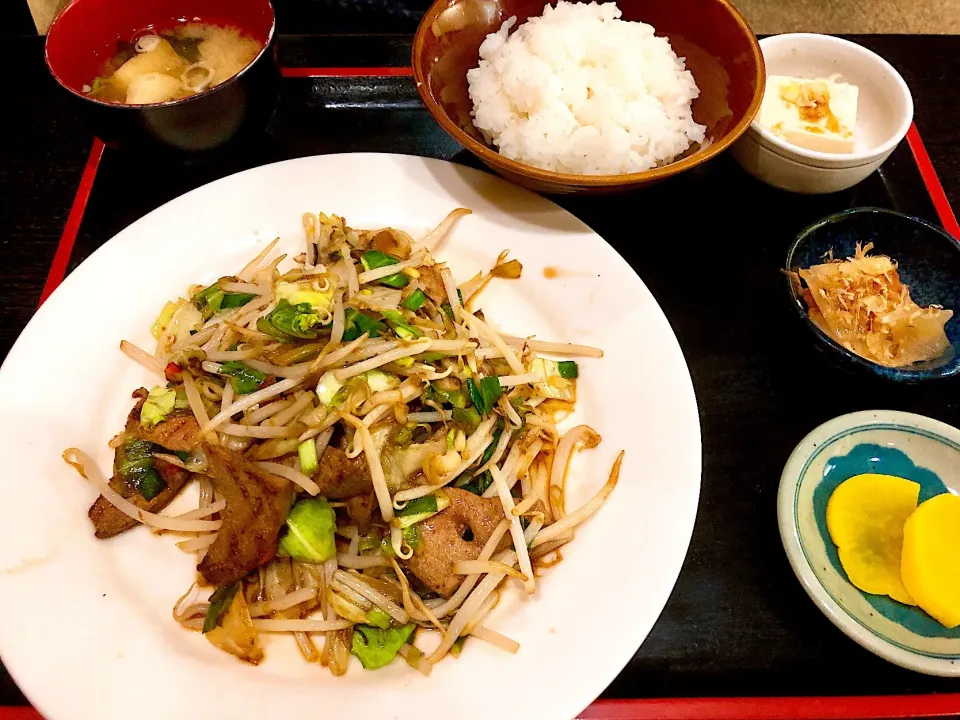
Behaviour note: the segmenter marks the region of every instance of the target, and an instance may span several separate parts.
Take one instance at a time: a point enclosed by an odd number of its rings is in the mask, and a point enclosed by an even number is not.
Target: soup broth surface
[[[182,99],[204,92],[235,76],[255,59],[263,45],[236,28],[200,23],[184,23],[162,32],[150,30],[138,34],[132,42],[118,41],[116,53],[106,64],[102,75],[95,78],[83,89],[88,95],[101,101],[133,105],[159,103]]]

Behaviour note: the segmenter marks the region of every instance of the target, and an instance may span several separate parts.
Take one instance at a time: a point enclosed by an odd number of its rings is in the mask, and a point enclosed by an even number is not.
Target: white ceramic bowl
[[[820,194],[844,190],[860,182],[878,168],[904,138],[912,122],[914,109],[910,91],[900,74],[884,59],[860,45],[828,35],[796,33],[769,37],[760,41],[768,76],[783,75],[814,79],[840,74],[842,81],[856,85],[859,90],[854,152],[844,155],[811,151],[793,145],[762,128],[755,119],[744,135],[732,148],[733,157],[751,175],[772,186],[797,193]]]
[[[883,410],[857,412],[835,418],[813,430],[793,451],[783,471],[778,496],[778,519],[781,536],[789,562],[808,595],[838,628],[867,650],[902,667],[933,675],[960,677],[960,628],[947,629],[917,608],[903,605],[885,596],[867,594],[850,583],[842,567],[826,526],[826,504],[837,486],[850,477],[867,472],[901,476],[921,484],[920,503],[943,492],[960,493],[960,430],[935,420],[910,413]]]

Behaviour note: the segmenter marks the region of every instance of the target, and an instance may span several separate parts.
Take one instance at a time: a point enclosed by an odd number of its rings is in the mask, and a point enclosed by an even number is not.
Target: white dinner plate
[[[602,692],[641,645],[668,599],[688,547],[698,504],[701,462],[699,419],[689,372],[674,334],[653,297],[624,260],[596,234],[556,205],[488,174],[439,161],[396,155],[353,154],[304,158],[258,168],[204,186],[161,207],[122,231],[78,267],[34,316],[0,369],[0,456],[4,457],[0,536],[0,656],[26,695],[49,720],[230,719],[243,717],[462,720],[572,718]],[[588,422],[604,437],[598,449],[580,453],[569,476],[568,508],[580,505],[602,485],[619,450],[627,449],[620,482],[603,508],[580,530],[558,566],[549,570],[530,599],[511,587],[485,624],[520,642],[514,656],[474,639],[459,658],[445,660],[426,678],[399,661],[381,671],[364,671],[356,661],[343,679],[301,659],[290,637],[267,637],[265,662],[248,667],[173,621],[171,608],[193,580],[195,558],[176,549],[173,539],[139,528],[109,541],[95,541],[86,512],[97,493],[60,458],[64,449],[74,445],[90,451],[106,472],[111,464],[108,440],[122,428],[135,387],[154,384],[148,373],[119,352],[121,338],[153,348],[149,328],[165,301],[184,294],[188,285],[235,272],[277,235],[284,251],[300,252],[303,211],[337,213],[358,229],[394,225],[421,234],[458,205],[473,209],[436,257],[448,260],[459,282],[490,266],[503,248],[524,263],[519,281],[494,281],[482,302],[487,319],[504,332],[600,346],[606,357],[581,361],[577,414],[566,423]]]

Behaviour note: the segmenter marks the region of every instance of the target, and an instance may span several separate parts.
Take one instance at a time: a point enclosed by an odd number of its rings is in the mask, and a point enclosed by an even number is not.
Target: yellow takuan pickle
[[[906,522],[903,535],[902,574],[903,584],[921,608],[945,626],[952,629],[960,624],[960,497],[950,494],[944,494],[933,497],[921,504]]]
[[[876,474],[861,474],[844,481],[833,493],[828,502],[826,515],[829,534],[838,548],[840,562],[852,584],[867,593],[888,596],[900,602],[911,605],[916,604],[901,579],[901,557],[905,521],[916,510],[920,489],[920,484],[899,477]]]

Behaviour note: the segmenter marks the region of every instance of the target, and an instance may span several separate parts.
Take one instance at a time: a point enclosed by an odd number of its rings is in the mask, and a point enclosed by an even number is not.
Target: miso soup
[[[262,48],[261,43],[236,29],[200,23],[186,23],[162,32],[149,31],[139,34],[133,42],[118,42],[116,54],[106,63],[103,75],[95,78],[83,89],[90,97],[107,102],[136,105],[174,101],[202,93],[228,80],[239,73],[256,58]]]

